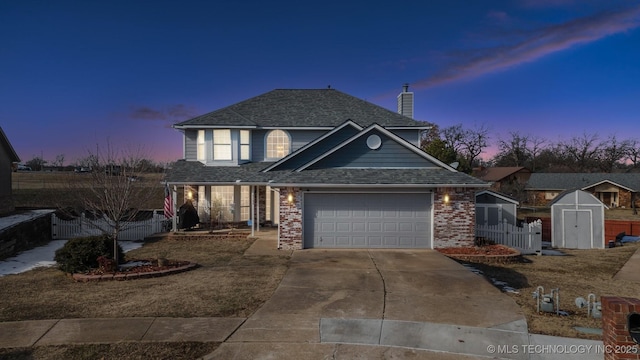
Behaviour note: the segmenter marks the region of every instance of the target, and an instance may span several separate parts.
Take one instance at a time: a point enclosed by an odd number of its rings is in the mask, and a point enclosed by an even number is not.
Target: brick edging
[[[118,281],[127,280],[132,280],[145,278],[160,277],[192,270],[199,266],[197,263],[190,263],[179,267],[156,271],[146,272],[135,272],[123,274],[109,274],[95,275],[75,273],[71,275],[74,280],[80,282],[99,281],[120,280]]]

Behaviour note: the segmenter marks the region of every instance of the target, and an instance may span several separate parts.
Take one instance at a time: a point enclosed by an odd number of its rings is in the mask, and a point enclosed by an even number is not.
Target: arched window
[[[289,136],[285,131],[281,130],[274,130],[269,132],[266,138],[266,159],[279,159],[284,157],[290,153],[290,140]]]

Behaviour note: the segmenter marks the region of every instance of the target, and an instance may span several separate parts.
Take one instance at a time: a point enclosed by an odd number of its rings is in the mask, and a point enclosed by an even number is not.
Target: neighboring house
[[[509,192],[514,185],[518,185],[522,186],[527,183],[528,180],[531,175],[531,171],[524,167],[491,167],[489,168],[482,168],[474,170],[474,175],[482,180],[491,184],[491,189],[500,192]]]
[[[15,209],[12,196],[12,176],[13,164],[21,161],[1,127],[0,128],[0,169],[2,169],[0,172],[0,215],[6,214],[11,212]]]
[[[174,188],[183,187],[185,196],[197,205],[201,221],[206,222],[221,219],[231,222],[241,222],[258,219],[258,223],[278,225],[278,249],[327,248],[431,248],[472,245],[474,240],[475,191],[489,187],[485,182],[457,171],[418,148],[421,133],[430,128],[426,124],[333,89],[278,89],[172,126],[184,134],[184,159],[175,163],[166,176],[167,184]],[[399,109],[413,108],[400,103],[413,100],[405,88],[399,99]]]
[[[530,204],[536,206],[547,206],[561,193],[567,190],[579,189],[592,194],[605,205],[612,208],[617,207],[631,208],[634,200],[636,208],[640,203],[637,194],[640,189],[640,174],[636,173],[532,173],[526,187]]]

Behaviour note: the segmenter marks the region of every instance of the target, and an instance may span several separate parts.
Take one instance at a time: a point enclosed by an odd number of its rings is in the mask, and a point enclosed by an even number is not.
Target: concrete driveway
[[[465,335],[472,335],[476,328],[491,329],[505,343],[518,343],[524,340],[509,337],[526,336],[526,321],[520,309],[510,297],[502,293],[482,277],[473,273],[456,262],[432,250],[314,250],[294,251],[289,269],[272,297],[254,314],[215,352],[207,359],[254,358],[325,358],[321,354],[336,356],[336,344],[357,344],[343,347],[344,351],[359,353],[365,351],[358,346],[367,345],[418,348],[445,351],[447,346],[460,347]],[[416,358],[449,359],[452,354],[429,352]],[[461,358],[461,354],[478,353],[474,351],[460,351],[454,358]],[[480,353],[486,353],[486,345],[481,344]],[[291,346],[297,350],[292,352],[284,349]],[[456,344],[443,344],[455,340]]]

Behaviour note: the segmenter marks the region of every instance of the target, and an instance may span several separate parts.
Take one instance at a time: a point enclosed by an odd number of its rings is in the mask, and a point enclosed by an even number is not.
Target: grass
[[[0,321],[71,318],[162,317],[247,317],[270,297],[285,273],[288,262],[288,257],[244,257],[243,253],[251,244],[253,240],[170,240],[166,239],[151,243],[127,253],[127,258],[155,258],[161,252],[167,253],[170,259],[194,261],[202,266],[194,270],[165,277],[135,280],[80,283],[73,282],[67,275],[54,268],[40,268],[25,273],[0,277]]]
[[[78,196],[69,196],[69,191],[78,192],[82,191],[81,184],[85,183],[90,174],[85,173],[63,172],[12,172],[12,192],[14,203],[18,208],[55,208],[74,207],[80,205],[78,202]],[[137,204],[139,208],[146,209],[159,209],[163,207],[164,195],[164,189],[161,181],[164,175],[159,173],[149,173],[143,175],[139,180],[141,185],[155,188],[152,196],[143,203]]]
[[[631,297],[638,297],[639,284],[621,280],[612,280],[615,275],[636,250],[640,249],[640,244],[636,243],[610,249],[572,250],[563,250],[568,256],[537,256],[533,255],[524,257],[525,261],[518,263],[493,265],[471,264],[475,268],[481,270],[485,276],[506,282],[518,290],[518,294],[509,294],[523,310],[531,333],[568,337],[591,339],[602,339],[597,335],[588,335],[574,330],[575,326],[595,328],[602,328],[601,319],[588,318],[586,308],[578,309],[574,301],[578,297],[587,298],[588,294],[593,293],[598,297],[608,295]],[[543,286],[546,295],[556,288],[560,289],[560,309],[569,312],[569,317],[546,313],[536,313],[536,301],[532,295],[538,286]]]

